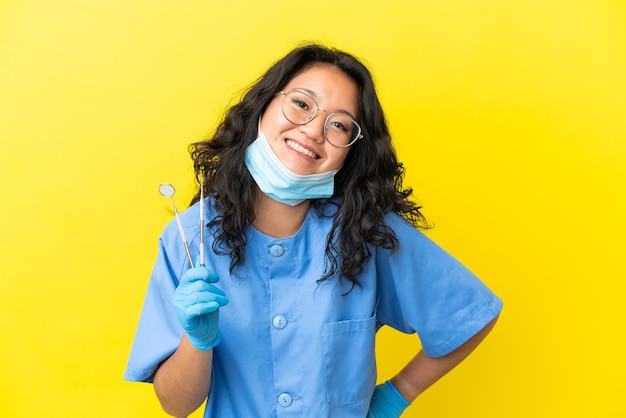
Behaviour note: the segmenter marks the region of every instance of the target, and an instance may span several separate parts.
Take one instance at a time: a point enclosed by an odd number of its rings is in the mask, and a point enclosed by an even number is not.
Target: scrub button
[[[284,316],[280,315],[276,315],[273,320],[273,324],[276,329],[281,329],[285,328],[287,324],[287,320]]]
[[[270,249],[270,254],[275,257],[279,257],[283,255],[284,253],[284,248],[279,245],[273,245]]]
[[[288,394],[286,393],[282,393],[284,394],[279,395],[278,400],[279,405],[283,407],[287,407],[291,405],[293,401],[292,397]]]

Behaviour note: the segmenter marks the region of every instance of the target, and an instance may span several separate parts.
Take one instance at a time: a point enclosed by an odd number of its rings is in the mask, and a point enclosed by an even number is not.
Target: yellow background
[[[170,220],[169,202],[157,194],[158,184],[171,181],[177,188],[176,201],[182,209],[192,196],[191,167],[185,146],[210,131],[228,103],[274,61],[303,40],[322,41],[362,56],[373,71],[407,176],[435,229],[428,234],[463,261],[506,301],[499,325],[475,354],[414,403],[405,417],[626,417],[624,390],[626,243],[626,3],[622,0],[477,0],[364,2],[359,0],[305,2],[249,1],[3,0],[0,4],[0,275],[0,415],[10,417],[163,417],[150,385],[121,381],[162,227]],[[416,351],[416,338],[382,331],[378,347],[380,380],[390,377]]]

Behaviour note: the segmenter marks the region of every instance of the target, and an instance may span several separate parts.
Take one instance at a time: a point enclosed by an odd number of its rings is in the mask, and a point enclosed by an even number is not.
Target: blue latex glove
[[[375,390],[371,399],[367,418],[399,418],[409,404],[402,396],[391,382],[392,381],[387,381],[380,385],[376,386]]]
[[[228,300],[223,291],[211,284],[218,282],[218,276],[206,267],[196,267],[188,270],[184,273],[176,290],[173,301],[177,318],[180,324],[187,334],[190,342],[197,348],[203,350],[209,350],[216,346],[220,341],[218,325],[219,308],[227,304]]]

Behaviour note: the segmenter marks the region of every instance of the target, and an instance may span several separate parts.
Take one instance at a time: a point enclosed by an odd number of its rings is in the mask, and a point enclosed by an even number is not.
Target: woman
[[[418,207],[408,199],[412,190],[402,188],[403,169],[396,156],[369,71],[354,56],[316,44],[296,48],[272,66],[227,113],[211,139],[191,145],[196,172],[208,196],[202,203],[196,194],[191,207],[180,215],[193,252],[199,254],[199,205],[207,212],[207,265],[190,268],[174,222],[168,225],[161,236],[159,250],[125,377],[129,380],[153,382],[163,409],[173,416],[188,416],[208,398],[204,417],[398,417],[416,397],[465,358],[479,344],[494,325],[503,303],[468,270],[416,229],[426,225]],[[376,387],[375,332],[384,324],[406,333],[418,333],[423,347],[401,371],[383,384]]]

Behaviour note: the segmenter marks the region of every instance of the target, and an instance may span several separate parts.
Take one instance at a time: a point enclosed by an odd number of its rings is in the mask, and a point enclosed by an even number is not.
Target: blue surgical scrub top
[[[325,271],[325,244],[333,220],[310,210],[297,235],[285,238],[272,238],[251,227],[247,229],[246,263],[238,271],[238,277],[229,273],[230,257],[211,252],[212,236],[206,233],[206,266],[216,272],[220,279],[217,285],[228,296],[229,304],[220,309],[219,326],[221,341],[214,349],[212,383],[204,416],[224,418],[261,417],[365,417],[376,382],[375,335],[380,326],[387,325],[404,333],[417,333],[425,353],[434,357],[443,356],[461,345],[499,314],[503,303],[478,278],[440,247],[398,215],[390,212],[385,221],[395,232],[400,242],[397,252],[371,246],[372,257],[364,266],[359,278],[361,285],[348,293],[350,284],[333,279],[318,284]],[[159,250],[148,288],[125,375],[126,380],[152,382],[157,367],[176,350],[183,334],[171,303],[180,277],[189,265],[176,223],[172,221],[165,228],[159,240]],[[199,254],[199,205],[195,204],[180,215],[193,255]],[[208,203],[206,213],[207,219],[216,214]]]

